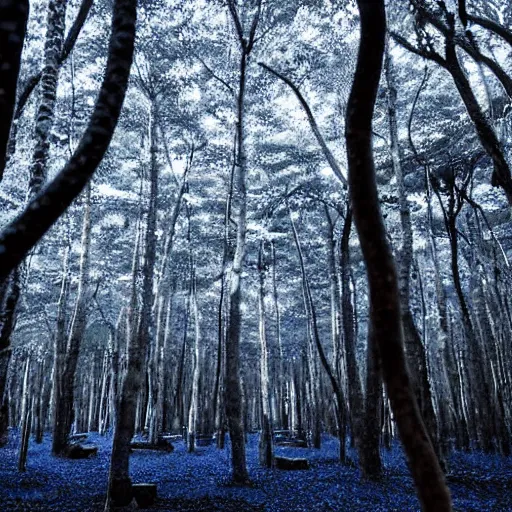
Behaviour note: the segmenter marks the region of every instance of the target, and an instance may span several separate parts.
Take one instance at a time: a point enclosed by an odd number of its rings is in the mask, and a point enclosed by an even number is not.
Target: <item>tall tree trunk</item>
[[[451,511],[451,499],[439,464],[417,406],[406,366],[401,325],[400,300],[396,270],[380,210],[372,151],[372,118],[382,67],[382,59],[385,47],[386,17],[383,0],[358,0],[361,23],[361,31],[357,64],[353,83],[347,107],[346,134],[349,174],[349,189],[355,221],[367,270],[370,293],[371,328],[382,365],[384,379],[394,414],[423,509],[428,512]]]
[[[453,282],[461,313],[464,336],[466,341],[467,361],[463,371],[469,370],[467,377],[467,382],[470,386],[466,399],[473,403],[468,409],[471,424],[476,430],[480,447],[486,451],[492,451],[492,428],[489,423],[492,416],[488,402],[490,392],[483,360],[484,356],[475,330],[468,305],[462,287],[459,266],[459,245],[457,223],[457,217],[463,206],[462,200],[457,194],[452,183],[449,187],[448,212],[445,216],[445,226],[449,237],[451,257],[451,267]],[[438,199],[441,203],[439,192],[435,190]]]
[[[54,121],[58,79],[60,66],[59,61],[63,46],[67,0],[50,0],[47,23],[47,28],[45,44],[45,63],[41,78],[41,99],[36,116],[35,129],[35,147],[31,164],[28,196],[30,200],[37,195],[46,181],[47,177],[47,167],[50,145],[50,134]]]
[[[21,434],[21,438],[18,462],[18,471],[23,472],[26,470],[26,466],[28,451],[28,447],[31,429],[32,417],[32,413],[31,400],[32,396],[31,389],[31,385],[29,381],[30,371],[30,359],[26,359],[22,391],[21,422],[20,428]]]
[[[228,285],[227,266],[232,250],[230,239],[230,229],[233,193],[234,182],[237,160],[237,133],[235,133],[232,156],[233,160],[230,174],[229,189],[227,194],[224,212],[223,253],[222,266],[221,288],[217,311],[217,354],[215,378],[213,397],[213,408],[215,419],[215,426],[217,434],[216,442],[218,449],[223,449],[225,442],[225,425],[226,421],[225,410],[225,387],[226,365],[226,345],[227,323],[229,319],[226,313],[229,298],[226,292]]]
[[[240,375],[241,302],[242,298],[241,280],[245,257],[246,239],[247,194],[246,190],[247,158],[245,140],[245,98],[248,60],[251,53],[259,20],[261,5],[261,0],[257,2],[257,11],[253,18],[248,39],[244,35],[242,25],[236,4],[233,0],[228,0],[228,6],[236,31],[241,49],[239,73],[239,85],[237,99],[237,144],[236,165],[234,181],[234,188],[238,202],[236,244],[230,279],[228,332],[226,342],[226,374],[225,397],[226,414],[230,436],[232,461],[233,481],[238,484],[246,484],[249,480],[246,462]]]
[[[128,338],[128,351],[127,370],[122,384],[121,395],[116,414],[116,425],[114,435],[110,469],[108,491],[106,508],[119,505],[128,505],[132,500],[132,486],[129,474],[129,463],[130,443],[134,433],[136,425],[137,402],[144,382],[145,373],[144,369],[150,340],[150,329],[152,322],[153,280],[156,252],[156,232],[158,201],[158,176],[157,147],[154,108],[152,108],[151,117],[150,178],[150,188],[144,247],[146,252],[142,269],[142,297],[140,317],[136,334]]]
[[[375,334],[375,329],[372,322],[372,311],[370,305],[370,310],[367,341],[366,366],[366,391],[363,422],[364,426],[361,438],[361,442],[362,446],[359,452],[361,458],[360,465],[363,478],[370,480],[378,480],[382,475],[382,465],[380,449],[382,404],[383,400],[382,377],[378,341]]]
[[[3,283],[3,300],[0,300],[0,447],[5,445],[8,440],[9,410],[8,395],[6,392],[6,388],[8,369],[11,357],[11,336],[15,327],[16,315],[16,309],[20,294],[20,269],[17,267]]]
[[[261,432],[259,442],[259,459],[260,465],[268,468],[272,467],[272,425],[270,395],[270,382],[266,325],[265,290],[265,285],[266,263],[264,260],[264,241],[260,241],[258,260],[259,287],[258,300],[259,322],[260,356],[260,370],[262,413],[262,419]]]
[[[359,454],[359,461],[362,473],[367,478],[379,476],[380,471],[376,471],[366,464],[381,466],[380,461],[380,453],[377,445],[376,450],[368,443],[363,443],[365,399],[363,393],[361,381],[356,354],[356,341],[354,321],[354,308],[352,304],[350,285],[350,253],[349,244],[352,221],[352,209],[348,207],[346,213],[342,234],[340,248],[341,255],[340,259],[341,277],[341,303],[347,376],[348,397],[351,420],[351,436]],[[366,456],[362,451],[367,450]]]
[[[275,323],[276,327],[275,334],[278,351],[279,362],[277,367],[278,371],[277,379],[278,395],[277,403],[278,415],[280,419],[279,426],[284,429],[290,428],[289,419],[289,407],[290,403],[287,394],[287,382],[285,369],[281,333],[281,322],[277,275],[277,263],[275,242],[271,240],[272,275],[272,295],[275,314]]]
[[[32,93],[42,80],[44,73],[44,69],[39,72],[29,77],[25,82],[23,89],[20,91],[15,111],[7,150],[6,161],[8,162],[14,154],[16,149],[17,133],[20,119],[24,111],[26,105]],[[57,59],[59,69],[69,56],[72,51],[93,4],[94,0],[82,0],[80,8],[74,21],[62,46],[62,50]]]
[[[81,343],[86,329],[89,288],[89,280],[91,233],[91,193],[89,184],[86,189],[84,201],[84,212],[82,232],[80,265],[78,287],[75,308],[66,347],[62,374],[57,373],[57,384],[59,389],[56,395],[52,450],[53,455],[63,456],[68,448],[68,439],[74,419],[73,407],[76,371]],[[58,365],[54,368],[58,371]]]
[[[408,138],[410,146],[418,163],[424,168],[427,205],[427,211],[429,250],[434,269],[434,277],[436,293],[436,303],[439,320],[439,328],[438,345],[440,350],[437,354],[437,360],[439,364],[439,369],[445,390],[443,396],[439,398],[440,420],[440,443],[446,453],[449,448],[450,426],[456,424],[459,448],[466,444],[463,439],[468,440],[467,431],[467,426],[462,410],[462,406],[455,391],[459,385],[458,374],[453,356],[453,349],[450,345],[450,336],[447,309],[447,301],[446,292],[442,280],[433,220],[432,195],[428,163],[419,155],[412,137],[412,124],[416,106],[419,98],[429,78],[428,70],[426,70],[422,81],[415,95],[408,120]]]
[[[310,325],[310,335],[314,343],[322,365],[329,379],[336,401],[337,421],[338,433],[340,441],[340,448],[339,455],[340,461],[344,463],[346,460],[345,439],[346,435],[346,402],[341,385],[325,354],[321,341],[317,321],[317,316],[313,301],[309,283],[305,270],[304,260],[298,234],[290,212],[290,218],[294,239],[299,257],[303,285],[304,301],[308,322]],[[314,399],[319,400],[320,396],[320,381],[317,374],[316,376],[316,382],[311,382]],[[318,421],[321,409],[318,402],[312,405],[316,421]]]
[[[193,452],[195,448],[195,443],[198,433],[199,405],[199,388],[201,372],[201,355],[200,340],[200,327],[199,310],[197,302],[197,291],[195,267],[195,263],[191,256],[192,303],[192,311],[194,315],[194,329],[193,362],[193,368],[192,391],[191,401],[189,409],[188,424],[187,447],[188,452]]]
[[[410,210],[407,197],[402,166],[402,154],[398,134],[397,109],[397,93],[392,58],[388,47],[385,59],[385,74],[388,91],[388,108],[390,143],[390,149],[393,168],[397,182],[402,234],[402,241],[398,261],[400,304],[405,348],[412,376],[411,380],[419,407],[433,446],[442,466],[444,466],[444,458],[440,449],[437,419],[434,412],[430,382],[428,377],[426,352],[412,314],[410,302],[410,275],[413,256],[413,231]]]

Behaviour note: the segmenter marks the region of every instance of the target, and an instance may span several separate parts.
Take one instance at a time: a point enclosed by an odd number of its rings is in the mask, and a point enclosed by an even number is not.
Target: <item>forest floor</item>
[[[321,450],[298,448],[276,448],[276,455],[307,458],[311,466],[310,470],[296,471],[271,470],[258,467],[257,435],[250,435],[247,447],[248,468],[254,486],[243,488],[230,486],[230,448],[221,451],[212,446],[200,448],[193,454],[187,454],[183,442],[177,442],[173,454],[148,451],[134,451],[131,460],[131,471],[134,482],[158,483],[158,497],[156,505],[146,510],[171,511],[301,512],[340,511],[356,512],[369,511],[419,511],[419,505],[405,462],[403,453],[398,445],[389,452],[383,451],[384,477],[381,482],[371,483],[361,481],[357,468],[342,466],[337,462],[338,442],[325,435]],[[22,473],[17,472],[18,436],[12,432],[9,444],[0,450],[0,511],[77,512],[99,512],[103,510],[106,489],[111,439],[91,433],[89,440],[99,446],[99,453],[90,459],[82,460],[57,459],[50,455],[51,441],[48,436],[40,446],[31,441],[29,449],[27,471]],[[450,469],[448,480],[453,497],[454,509],[459,512],[512,512],[512,457],[506,458],[475,453],[454,453],[449,460]]]

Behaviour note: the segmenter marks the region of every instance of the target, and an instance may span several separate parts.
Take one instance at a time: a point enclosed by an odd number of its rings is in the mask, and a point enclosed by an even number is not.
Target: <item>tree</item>
[[[444,57],[437,53],[433,47],[432,38],[421,26],[417,27],[417,35],[422,46],[416,47],[397,34],[393,33],[394,39],[410,51],[435,62],[446,70],[450,74],[470,117],[473,122],[481,144],[494,163],[494,168],[491,181],[494,186],[498,186],[502,188],[510,205],[512,205],[512,178],[510,167],[494,130],[480,107],[466,75],[460,64],[456,50],[456,39],[455,18],[454,14],[448,11],[443,3],[441,7],[441,13],[445,20],[445,25],[442,29],[445,35],[444,47],[445,51]],[[418,18],[423,25],[428,18],[427,10],[419,4],[413,3],[418,9]],[[426,41],[425,45],[422,41]]]
[[[82,0],[80,8],[64,42],[61,41],[62,34],[58,32],[64,29],[63,23],[59,21],[59,26],[55,27],[54,34],[58,38],[52,37],[53,41],[49,45],[47,49],[47,65],[39,72],[29,77],[24,84],[17,101],[7,149],[7,153],[6,160],[9,161],[12,157],[16,148],[17,131],[19,122],[28,101],[33,92],[43,80],[43,76],[46,76],[46,82],[45,86],[46,94],[46,103],[51,109],[46,113],[53,117],[51,104],[55,102],[55,92],[51,92],[54,87],[51,84],[58,77],[59,69],[72,52],[76,42],[84,25],[93,4],[94,0]],[[61,5],[59,9],[65,14],[65,5]]]
[[[411,386],[404,356],[398,283],[393,257],[387,239],[379,207],[371,142],[373,112],[382,66],[385,42],[386,20],[384,2],[359,0],[358,4],[361,21],[360,43],[356,70],[347,108],[346,127],[346,138],[349,169],[349,187],[354,217],[367,269],[370,292],[370,308],[372,334],[381,360],[384,381],[423,509],[427,511],[451,510],[450,495],[445,483],[443,474],[420,415]]]
[[[390,150],[393,169],[397,180],[402,238],[402,242],[398,259],[398,266],[400,301],[400,306],[402,317],[402,325],[405,348],[412,374],[412,381],[415,391],[416,399],[432,443],[442,465],[444,455],[440,452],[437,421],[433,407],[431,388],[427,371],[427,361],[424,346],[422,342],[412,314],[410,300],[410,278],[413,255],[413,230],[402,165],[403,158],[398,133],[397,110],[397,93],[392,58],[388,47],[385,58],[385,75],[388,92],[388,108],[390,143]]]
[[[245,95],[248,72],[248,61],[254,46],[261,8],[261,1],[258,0],[252,19],[248,35],[244,34],[244,29],[238,9],[234,1],[230,0],[228,6],[235,29],[240,47],[239,83],[237,95],[237,143],[234,188],[238,204],[236,246],[233,257],[230,281],[228,329],[226,343],[226,371],[225,400],[226,414],[229,430],[232,449],[232,458],[233,480],[239,484],[247,483],[249,479],[245,457],[245,445],[244,430],[242,420],[242,397],[241,397],[239,352],[241,323],[241,280],[246,248],[246,218],[247,214],[246,179],[248,163],[247,158],[245,123]]]
[[[127,340],[127,368],[122,383],[119,402],[116,412],[116,424],[113,443],[109,479],[109,486],[106,507],[128,505],[132,500],[132,491],[131,480],[129,476],[129,463],[130,443],[135,432],[137,409],[137,401],[145,375],[144,368],[150,343],[151,330],[153,319],[152,311],[153,299],[153,276],[155,267],[156,251],[156,231],[158,200],[158,182],[159,172],[157,158],[156,125],[154,106],[155,98],[151,98],[152,102],[150,146],[150,167],[149,172],[150,186],[147,217],[145,229],[144,250],[144,262],[142,268],[142,296],[140,312],[138,316],[138,323]]]

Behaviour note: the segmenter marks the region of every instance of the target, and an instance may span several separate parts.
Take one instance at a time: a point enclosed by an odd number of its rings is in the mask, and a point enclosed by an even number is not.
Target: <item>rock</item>
[[[93,445],[71,444],[67,450],[67,457],[71,459],[85,459],[90,457],[96,455],[98,451],[98,447]]]
[[[157,496],[157,488],[156,484],[144,483],[137,484],[133,484],[132,488],[133,496],[140,508],[148,508],[152,506],[156,500]]]
[[[305,470],[309,469],[309,463],[307,459],[301,458],[291,458],[276,456],[274,459],[274,464],[277,469],[288,470]]]

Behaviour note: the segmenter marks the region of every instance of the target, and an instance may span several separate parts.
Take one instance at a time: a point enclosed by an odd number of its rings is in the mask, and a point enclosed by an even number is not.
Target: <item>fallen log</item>
[[[308,444],[306,440],[300,439],[292,439],[290,440],[280,441],[276,441],[275,444],[277,446],[283,447],[304,448],[308,448]]]
[[[307,459],[301,458],[291,458],[276,456],[274,459],[274,465],[276,469],[289,470],[305,470],[309,469],[309,463]]]
[[[170,453],[174,451],[174,447],[168,440],[164,439],[159,439],[157,443],[141,442],[132,442],[129,447],[133,450],[147,450],[162,451]]]
[[[88,434],[86,433],[77,433],[69,436],[69,442],[74,443],[85,441],[88,437]]]

